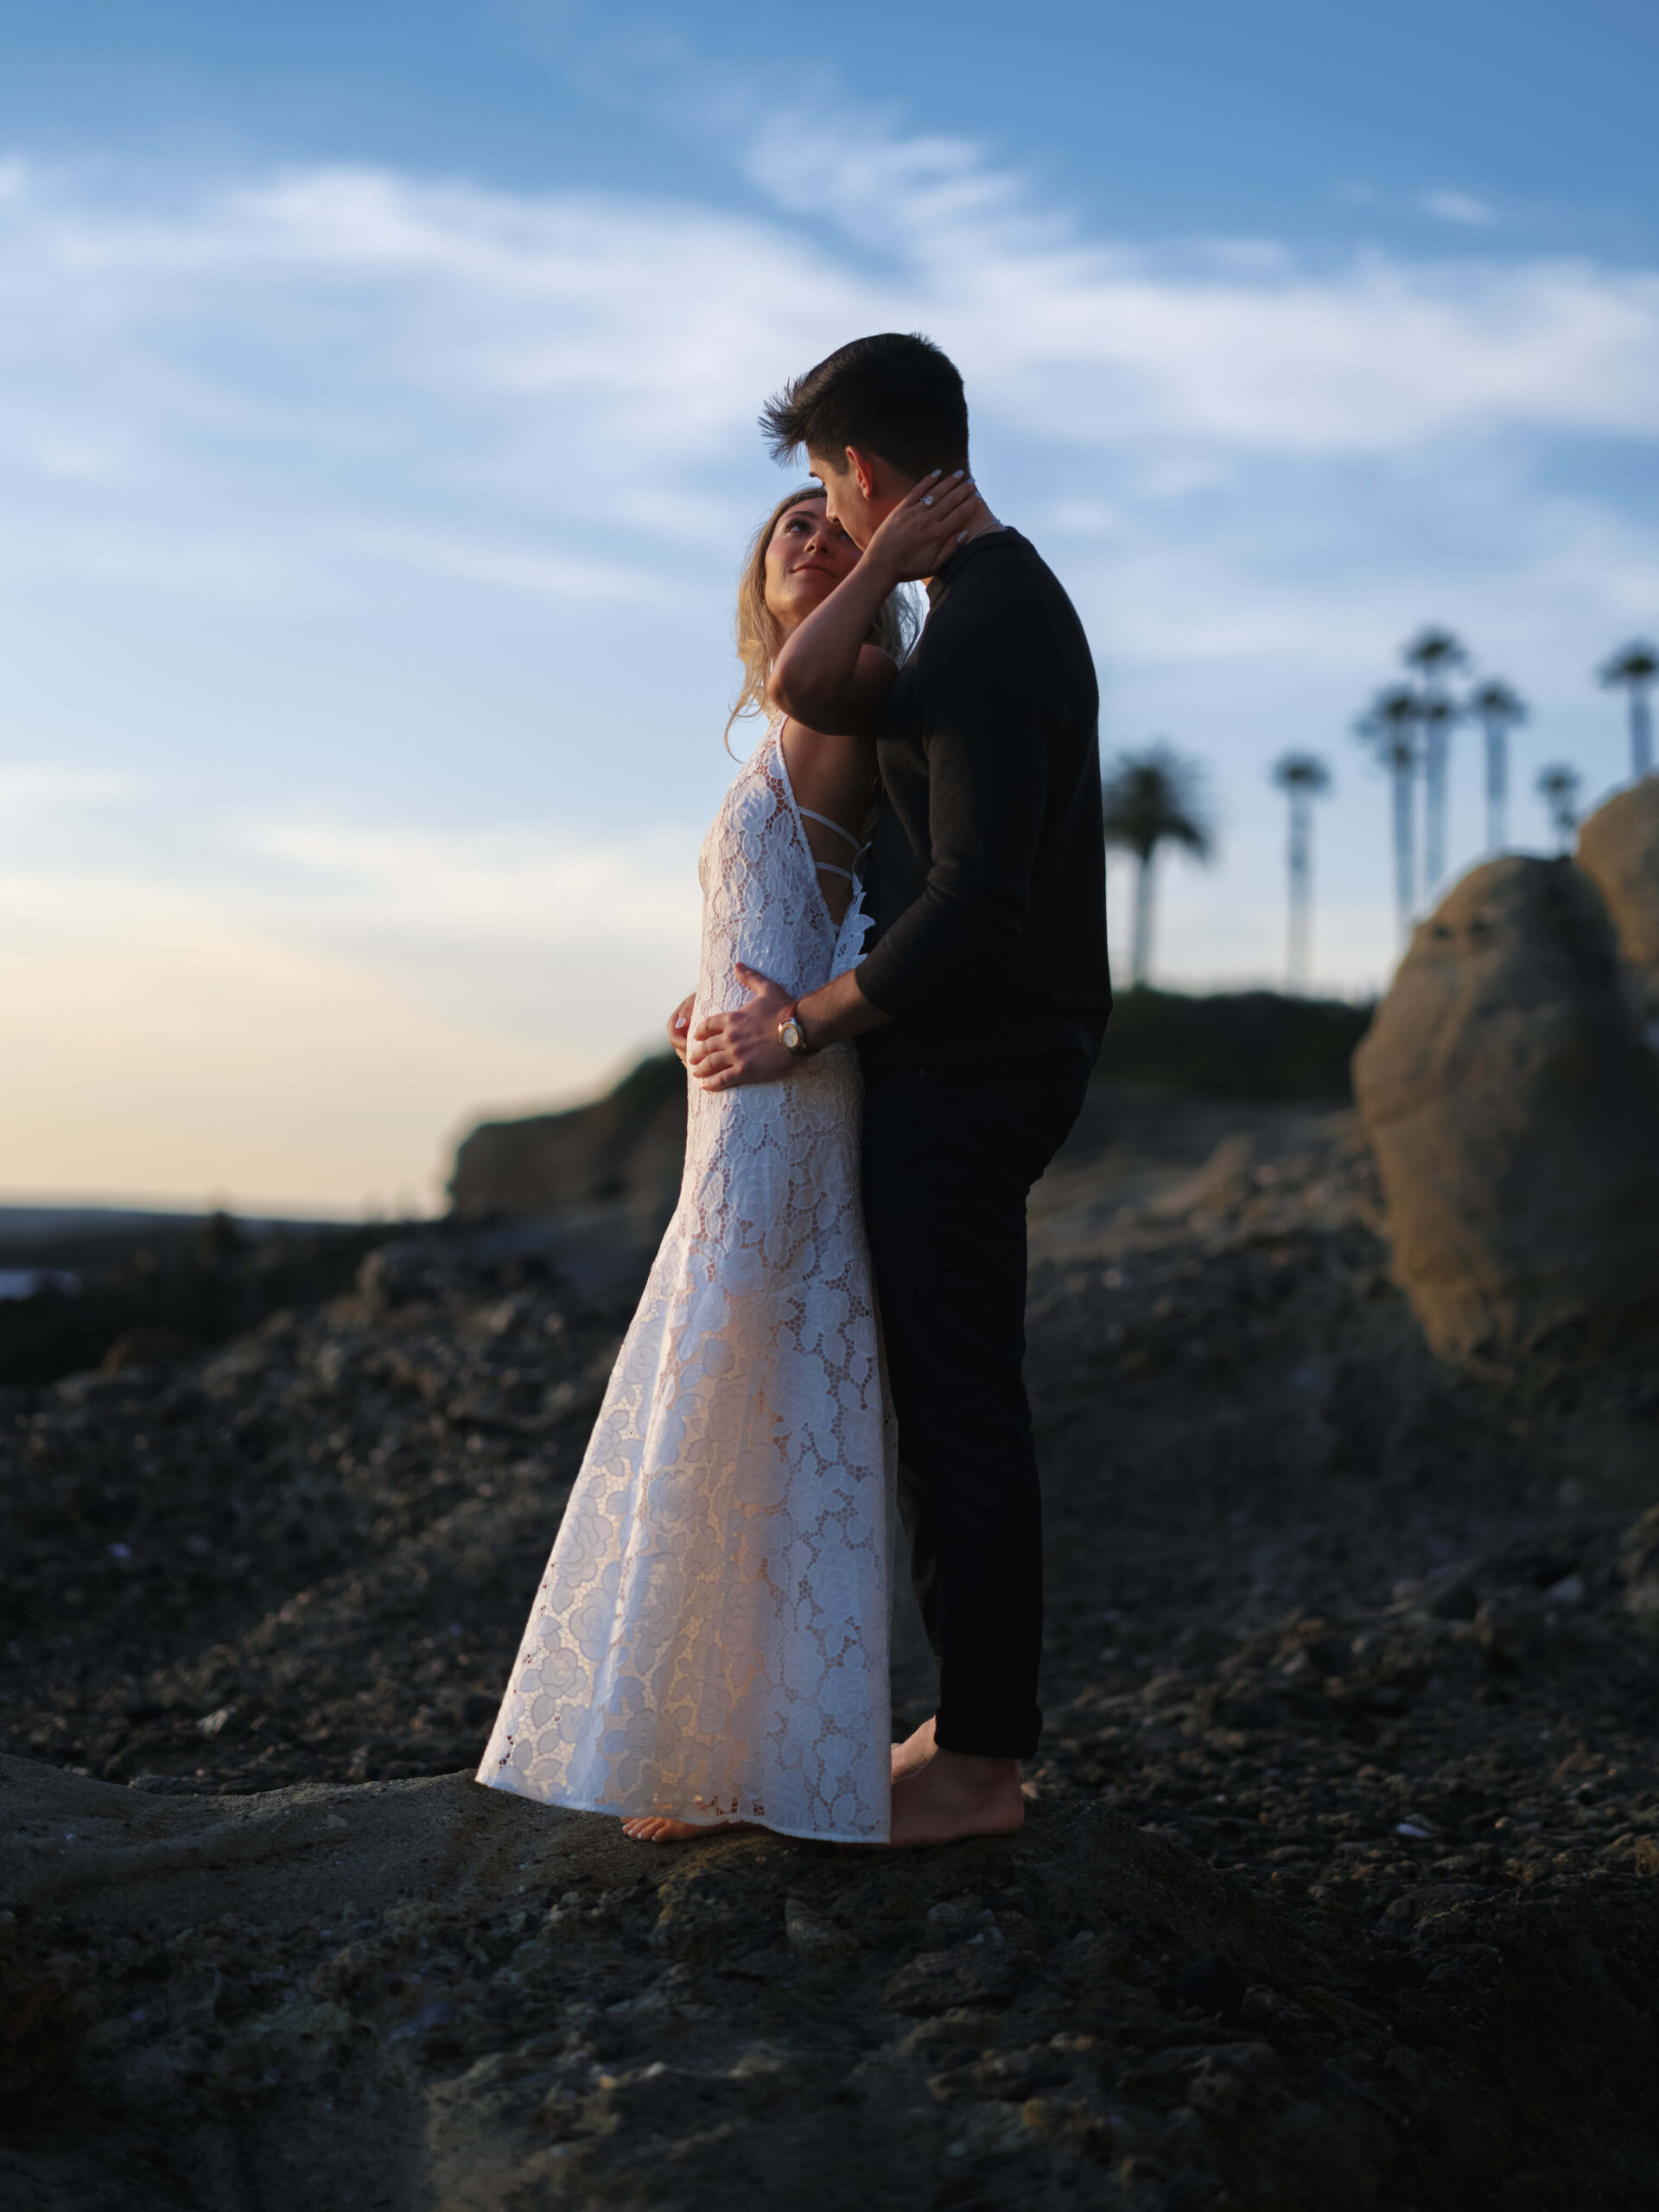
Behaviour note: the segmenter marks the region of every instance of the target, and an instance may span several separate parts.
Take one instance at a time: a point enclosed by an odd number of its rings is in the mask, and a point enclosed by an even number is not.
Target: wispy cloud
[[[1344,205],[1407,218],[1421,218],[1467,230],[1484,230],[1494,227],[1500,220],[1498,210],[1490,200],[1464,190],[1445,187],[1422,190],[1414,194],[1383,192],[1370,183],[1350,181],[1341,187],[1338,196]]]
[[[1484,229],[1491,227],[1497,220],[1497,212],[1490,202],[1465,192],[1442,188],[1424,193],[1420,202],[1422,212],[1436,219],[1465,228]]]
[[[551,599],[563,603],[593,601],[661,606],[662,581],[644,566],[630,568],[610,563],[550,556],[532,548],[480,542],[408,530],[364,534],[357,542],[361,551],[444,576]]]
[[[482,943],[505,939],[542,945],[550,953],[644,947],[671,956],[695,943],[699,912],[693,830],[665,830],[600,842],[579,839],[560,824],[448,833],[424,827],[349,828],[336,823],[268,824],[245,832],[247,846],[287,862],[303,876],[307,926],[320,932],[346,925],[416,940],[442,938]]]
[[[22,761],[0,765],[0,821],[18,822],[36,815],[110,804],[130,798],[137,787],[136,779],[124,773],[97,768]]]

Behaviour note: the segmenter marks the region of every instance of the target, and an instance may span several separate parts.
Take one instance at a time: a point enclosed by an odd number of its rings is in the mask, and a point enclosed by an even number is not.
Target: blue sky
[[[1223,833],[1213,869],[1171,865],[1160,894],[1160,972],[1178,983],[1272,977],[1282,944],[1281,819],[1266,768],[1287,744],[1324,752],[1338,780],[1319,819],[1317,974],[1332,989],[1375,986],[1390,963],[1384,797],[1348,731],[1406,633],[1446,620],[1534,706],[1517,742],[1514,837],[1541,842],[1537,765],[1570,760],[1596,793],[1623,772],[1620,718],[1589,671],[1614,643],[1659,624],[1659,268],[1652,111],[1659,18],[1633,6],[1252,7],[726,7],[13,5],[0,23],[0,955],[15,1077],[0,1105],[0,1189],[335,1207],[431,1198],[445,1143],[472,1111],[575,1096],[645,1041],[693,963],[696,846],[724,782],[731,582],[745,533],[779,484],[752,428],[767,391],[860,328],[925,327],[967,374],[980,479],[1071,587],[1101,660],[1107,748],[1162,734],[1207,761]],[[1455,756],[1454,861],[1478,849],[1474,744]]]

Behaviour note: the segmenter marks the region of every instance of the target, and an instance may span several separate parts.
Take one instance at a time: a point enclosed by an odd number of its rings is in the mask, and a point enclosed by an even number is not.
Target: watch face
[[[792,1052],[798,1051],[804,1040],[801,1030],[796,1022],[791,1020],[784,1023],[780,1030],[780,1040],[787,1050]]]

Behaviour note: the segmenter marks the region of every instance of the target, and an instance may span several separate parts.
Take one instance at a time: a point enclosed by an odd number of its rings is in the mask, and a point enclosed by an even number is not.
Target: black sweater
[[[1096,681],[1084,629],[1062,587],[1027,540],[1007,528],[973,539],[945,563],[929,585],[931,612],[918,644],[889,691],[876,735],[883,798],[863,874],[876,931],[858,978],[861,992],[894,1022],[859,1039],[867,1072],[921,1065],[1001,1062],[1077,1049],[1092,1060],[1099,1050],[1111,1003],[1106,942]]]

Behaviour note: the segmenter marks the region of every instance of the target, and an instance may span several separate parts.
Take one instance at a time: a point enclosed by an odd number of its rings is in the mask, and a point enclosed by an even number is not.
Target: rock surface
[[[1596,884],[1612,920],[1624,959],[1640,980],[1644,1019],[1650,1023],[1659,1020],[1659,777],[1650,776],[1617,793],[1580,826],[1577,862]]]
[[[178,1368],[87,1378],[0,1401],[0,1599],[6,1604],[0,1924],[0,2195],[29,2212],[531,2212],[566,2204],[658,2212],[844,2212],[845,2206],[1377,2212],[1649,2208],[1659,2191],[1658,1785],[1653,1346],[1556,1347],[1510,1383],[1433,1363],[1386,1270],[1375,1173],[1348,1120],[1101,1097],[1037,1198],[1030,1338],[1052,1554],[1045,1739],[1020,1836],[891,1858],[733,1832],[678,1852],[628,1846],[613,1823],[486,1793],[469,1781],[625,1313],[452,1242],[382,1254],[364,1290]],[[896,1683],[900,1731],[927,1709],[913,1643]]]
[[[1597,891],[1571,863],[1508,856],[1472,871],[1421,926],[1353,1065],[1357,1101],[1381,1170],[1396,1273],[1434,1350],[1451,1358],[1514,1354],[1564,1323],[1618,1313],[1659,1295],[1659,1060],[1646,1046],[1621,977],[1612,932]]]

